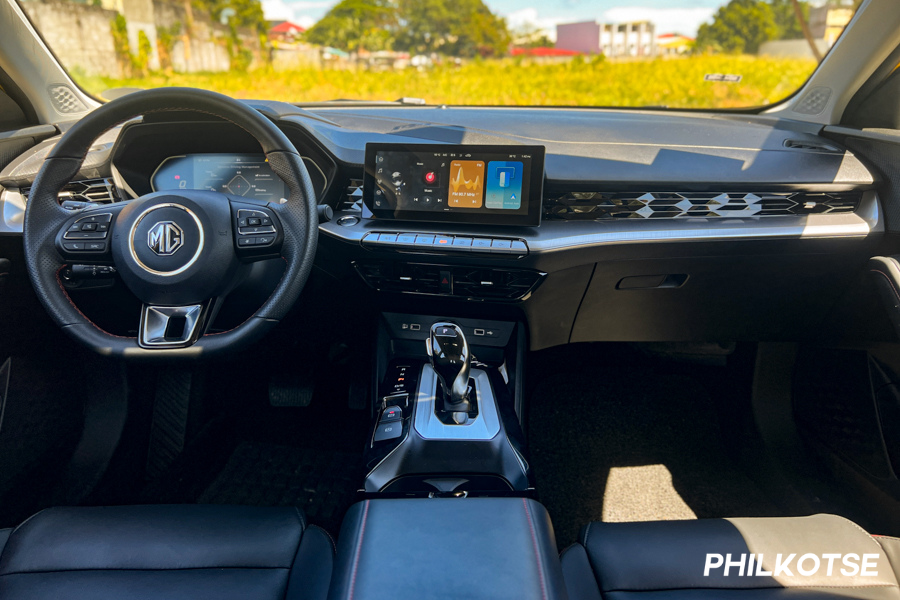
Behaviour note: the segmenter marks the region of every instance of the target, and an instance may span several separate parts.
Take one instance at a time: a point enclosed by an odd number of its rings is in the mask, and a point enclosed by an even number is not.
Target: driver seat
[[[14,529],[0,530],[0,598],[7,600],[56,598],[102,600],[195,600],[205,598],[220,600],[317,600],[326,598],[333,565],[334,545],[326,531],[307,524],[304,514],[297,508],[196,505],[158,505],[154,506],[62,507],[43,510]]]

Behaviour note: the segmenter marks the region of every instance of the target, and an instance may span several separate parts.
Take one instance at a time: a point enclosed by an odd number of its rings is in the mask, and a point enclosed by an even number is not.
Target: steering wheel
[[[54,321],[75,339],[102,354],[130,358],[205,357],[243,348],[262,337],[286,315],[301,293],[310,272],[316,249],[318,225],[316,199],[307,169],[292,143],[275,124],[247,105],[217,93],[189,88],[162,88],[133,93],[94,110],[65,133],[47,157],[31,189],[24,219],[24,250],[27,270],[35,291]],[[290,194],[279,202],[267,202],[215,192],[183,189],[151,193],[130,201],[72,211],[59,206],[58,193],[77,174],[93,141],[109,128],[136,117],[162,111],[195,111],[219,117],[245,130],[259,142],[274,173],[285,182]],[[127,288],[143,303],[137,338],[110,334],[89,320],[72,302],[60,277],[64,269],[75,264],[106,272],[116,271]],[[252,262],[280,258],[286,262],[285,272],[271,296],[251,317],[233,329],[216,334],[207,331],[223,299],[238,284]]]

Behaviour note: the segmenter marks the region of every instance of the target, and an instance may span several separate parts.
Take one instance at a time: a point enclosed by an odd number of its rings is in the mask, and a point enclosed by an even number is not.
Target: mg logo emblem
[[[183,231],[178,225],[170,221],[164,221],[155,224],[149,231],[148,236],[148,244],[150,249],[159,256],[169,256],[174,254],[183,244]]]

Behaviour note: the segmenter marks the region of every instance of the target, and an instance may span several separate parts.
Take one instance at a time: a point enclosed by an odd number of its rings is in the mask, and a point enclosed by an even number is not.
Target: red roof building
[[[583,53],[577,51],[546,47],[538,47],[534,48],[514,48],[510,51],[512,56],[552,57],[566,57],[579,55]]]
[[[306,31],[306,28],[289,21],[276,21],[268,31],[268,36],[270,40],[289,43],[295,42],[300,35]]]

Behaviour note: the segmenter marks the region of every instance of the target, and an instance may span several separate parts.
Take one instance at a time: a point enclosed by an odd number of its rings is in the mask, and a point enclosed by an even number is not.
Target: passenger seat
[[[335,557],[332,542],[325,531],[308,525],[300,509],[291,508],[191,505],[71,508],[65,507],[43,510],[13,530],[0,530],[0,597],[4,600],[36,600],[64,598],[68,600],[201,600],[320,600],[326,598]]]
[[[852,522],[836,516],[821,514],[795,518],[744,518],[624,523],[591,523],[582,530],[579,542],[564,551],[561,557],[569,600],[698,600],[726,598],[739,600],[812,599],[899,599],[900,539],[871,536]]]

